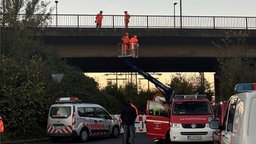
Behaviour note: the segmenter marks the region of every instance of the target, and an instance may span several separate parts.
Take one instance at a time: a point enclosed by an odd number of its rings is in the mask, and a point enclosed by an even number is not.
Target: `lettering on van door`
[[[85,126],[90,129],[97,129],[97,130],[105,128],[104,127],[104,125],[99,123],[96,121],[94,123],[90,123],[84,122],[84,126]]]

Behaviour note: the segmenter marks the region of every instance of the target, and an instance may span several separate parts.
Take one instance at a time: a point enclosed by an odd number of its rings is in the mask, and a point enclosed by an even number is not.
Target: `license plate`
[[[64,127],[62,126],[55,126],[55,129],[58,130],[62,129]]]
[[[187,139],[190,140],[201,140],[203,138],[200,136],[187,136]]]

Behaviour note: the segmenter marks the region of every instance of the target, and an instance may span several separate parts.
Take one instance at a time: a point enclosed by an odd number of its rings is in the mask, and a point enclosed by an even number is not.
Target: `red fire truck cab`
[[[157,100],[147,101],[146,118],[146,122],[147,136],[153,138],[157,139],[161,139],[167,142],[209,142],[213,141],[212,135],[214,130],[209,128],[209,123],[214,117],[212,106],[210,102],[205,95],[175,95],[170,104],[160,100],[156,101]]]

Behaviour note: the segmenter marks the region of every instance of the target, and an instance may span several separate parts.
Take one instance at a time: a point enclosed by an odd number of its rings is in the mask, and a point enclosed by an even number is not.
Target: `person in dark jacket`
[[[134,144],[135,128],[135,121],[137,116],[136,111],[136,109],[132,106],[130,101],[127,102],[129,103],[127,103],[122,111],[121,116],[122,123],[124,131],[124,133],[123,144]],[[130,138],[128,137],[129,135],[130,137]]]

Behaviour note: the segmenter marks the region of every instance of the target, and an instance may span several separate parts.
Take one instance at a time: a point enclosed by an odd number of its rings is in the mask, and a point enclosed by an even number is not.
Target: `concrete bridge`
[[[71,64],[81,68],[84,72],[128,72],[132,70],[124,64],[124,58],[118,58],[118,45],[121,41],[121,37],[126,31],[133,35],[138,35],[140,45],[139,52],[139,58],[130,60],[145,71],[152,72],[215,72],[217,64],[217,57],[256,57],[256,39],[256,17],[191,17],[185,16],[181,18],[172,16],[133,16],[128,29],[123,28],[123,16],[119,15],[106,15],[104,18],[102,29],[96,29],[94,21],[95,15],[58,15],[54,16],[52,24],[40,29],[40,34],[37,28],[34,35],[39,34],[43,36],[46,44],[51,45],[60,51],[61,56],[67,60]],[[227,38],[233,39],[227,46],[223,40]],[[177,24],[173,23],[173,18],[176,19]],[[68,19],[72,19],[70,23]]]

